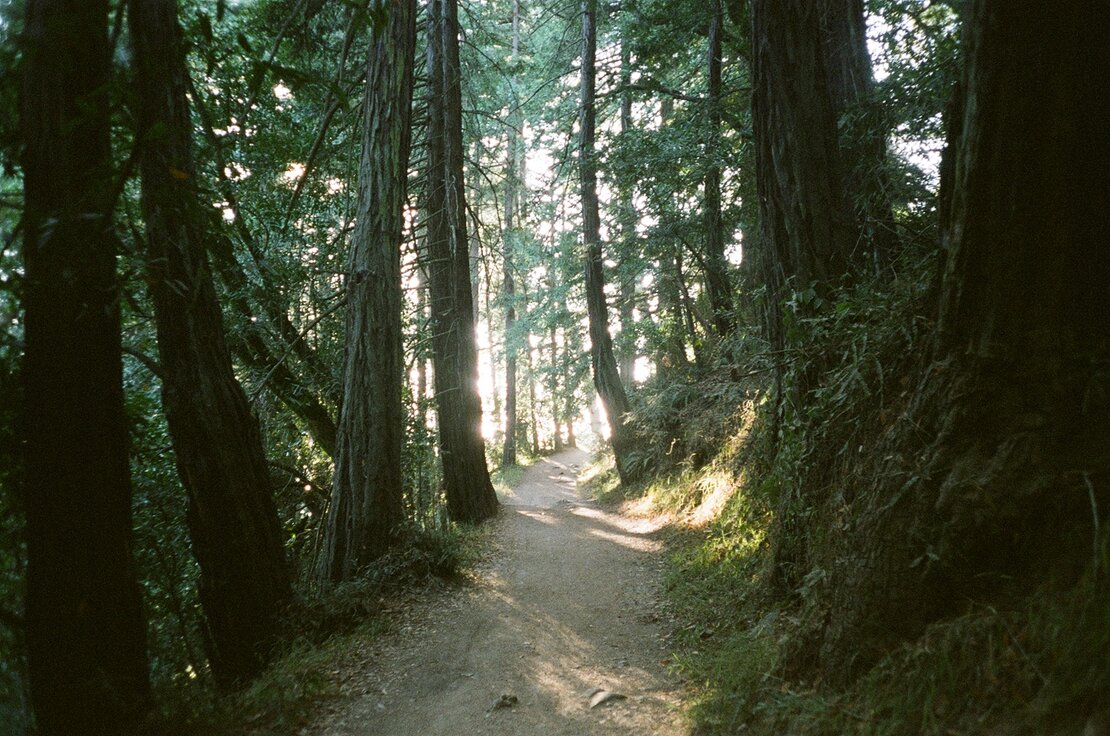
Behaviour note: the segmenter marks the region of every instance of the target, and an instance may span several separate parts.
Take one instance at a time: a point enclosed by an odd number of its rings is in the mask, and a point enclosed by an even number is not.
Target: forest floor
[[[534,463],[513,490],[501,495],[504,506],[491,534],[491,550],[469,583],[413,604],[398,629],[368,644],[364,667],[347,681],[350,697],[330,704],[314,725],[302,732],[319,736],[430,735],[686,734],[689,728],[681,712],[683,685],[667,668],[667,628],[660,588],[663,544],[658,539],[660,521],[630,518],[604,509],[578,495],[575,478],[588,456],[572,449]]]

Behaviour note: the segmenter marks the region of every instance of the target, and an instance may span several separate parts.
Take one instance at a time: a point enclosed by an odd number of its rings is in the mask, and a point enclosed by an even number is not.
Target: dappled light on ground
[[[576,476],[587,458],[581,451],[568,451],[529,467],[511,494],[503,494],[504,508],[493,539],[496,550],[471,589],[450,593],[415,613],[402,631],[378,645],[366,672],[359,676],[359,696],[337,709],[311,733],[330,735],[364,734],[686,734],[679,708],[682,687],[665,667],[670,653],[661,623],[657,582],[661,543],[653,537],[658,520],[629,518],[602,510],[576,494]],[[624,696],[591,709],[590,698],[600,688]]]

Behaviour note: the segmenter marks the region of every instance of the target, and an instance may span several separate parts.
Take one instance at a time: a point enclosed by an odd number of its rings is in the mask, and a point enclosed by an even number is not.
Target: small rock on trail
[[[527,470],[518,486],[502,500],[506,508],[495,524],[495,552],[478,570],[478,582],[464,589],[444,592],[416,605],[405,617],[400,631],[374,643],[366,670],[359,675],[363,696],[336,704],[307,733],[323,736],[415,736],[489,734],[515,736],[686,734],[689,728],[680,713],[682,688],[662,663],[668,655],[657,610],[659,542],[652,537],[656,524],[605,511],[576,494],[575,479],[587,456],[572,449],[540,461]]]

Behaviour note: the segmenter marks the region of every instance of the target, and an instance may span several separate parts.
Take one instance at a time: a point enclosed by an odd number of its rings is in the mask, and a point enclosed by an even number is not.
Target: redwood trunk
[[[605,410],[610,431],[610,440],[620,477],[623,482],[634,480],[635,474],[629,464],[629,454],[632,448],[631,432],[627,417],[630,407],[615,360],[611,336],[609,332],[600,226],[600,211],[597,190],[597,170],[595,146],[596,0],[582,0],[582,48],[579,119],[579,168],[584,227],[584,241],[586,248],[585,285],[591,346],[590,351],[593,380]]]
[[[1099,555],[1091,544],[1110,507],[1110,397],[1092,388],[1110,382],[1110,313],[1106,308],[1110,263],[1105,252],[1110,223],[1110,148],[1100,112],[1110,90],[1104,70],[1110,66],[1110,13],[1105,6],[1047,5],[1034,7],[998,0],[975,0],[963,34],[967,45],[963,112],[945,187],[951,197],[943,230],[947,259],[934,361],[902,428],[903,437],[928,440],[928,448],[915,450],[911,468],[893,458],[877,477],[894,479],[893,487],[880,481],[863,500],[858,522],[846,530],[844,561],[834,582],[835,597],[823,648],[823,670],[839,679],[938,617],[956,612],[969,601],[990,600],[1000,592],[1074,575]]]
[[[261,671],[278,636],[279,613],[293,595],[258,425],[233,372],[205,250],[206,220],[201,213],[192,154],[192,125],[187,101],[183,50],[177,20],[176,0],[132,0],[129,7],[138,92],[141,147],[142,207],[147,230],[151,287],[163,374],[162,397],[179,472],[188,497],[188,523],[194,552],[200,567],[199,595],[207,618],[210,666],[225,685],[240,684]]]
[[[869,268],[877,273],[887,266],[896,253],[898,241],[896,234],[887,173],[887,130],[874,97],[874,84],[871,61],[868,51],[863,0],[821,0],[823,16],[821,25],[828,85],[839,127],[840,154],[844,165],[845,189],[855,216],[856,238],[849,257],[860,272]]]
[[[319,578],[326,583],[348,580],[387,550],[404,520],[401,457],[404,433],[401,257],[409,160],[417,9],[415,0],[376,1],[377,10],[389,9],[387,27],[376,32],[369,51],[357,221],[348,262],[346,340],[343,379],[343,403],[340,414],[335,475]]]
[[[115,260],[118,247],[110,212],[114,185],[110,145],[108,9],[107,0],[28,0],[26,14],[21,121],[24,183],[23,256],[25,271],[25,498],[27,556],[26,628],[31,696],[40,734],[48,736],[88,733],[131,733],[136,730],[149,694],[144,622],[132,556],[131,501],[126,417],[123,403],[118,281]]]
[[[478,376],[473,304],[470,283],[464,191],[459,54],[459,32],[456,0],[430,0],[428,8],[428,163],[427,200],[429,275],[441,459],[449,515],[456,521],[476,523],[496,515],[498,503],[487,468],[481,431],[482,408],[477,385]]]
[[[725,234],[722,219],[720,145],[722,81],[722,44],[724,13],[721,0],[711,0],[712,13],[708,35],[708,84],[706,106],[707,130],[706,139],[706,157],[708,164],[704,180],[704,221],[706,232],[706,288],[713,315],[713,325],[719,338],[731,333],[735,327],[732,290],[725,253]]]
[[[618,372],[625,390],[629,391],[633,389],[637,348],[636,342],[634,306],[636,291],[636,281],[633,269],[626,265],[618,269],[619,279],[619,310],[620,332],[617,343]],[[618,207],[622,250],[625,259],[633,260],[639,257],[636,246],[636,213],[633,202],[633,186],[623,185],[619,189]],[[624,136],[632,131],[632,95],[630,87],[632,82],[631,47],[629,39],[621,38],[621,74],[620,135]]]
[[[517,405],[517,341],[515,333],[516,313],[516,292],[514,276],[514,258],[516,205],[518,194],[518,127],[521,122],[517,109],[518,102],[513,94],[509,99],[510,111],[507,138],[507,153],[503,232],[504,259],[503,292],[505,303],[504,342],[505,358],[505,432],[502,459],[502,466],[517,465],[518,410]],[[520,0],[514,0],[512,7],[512,62],[514,71],[519,57],[520,31]]]

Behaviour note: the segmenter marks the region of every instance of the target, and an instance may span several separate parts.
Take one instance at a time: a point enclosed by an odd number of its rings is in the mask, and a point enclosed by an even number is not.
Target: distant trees
[[[116,272],[117,241],[112,214],[119,187],[111,157],[109,102],[110,57],[107,0],[31,0],[26,4],[21,121],[24,204],[23,237],[25,336],[25,496],[27,556],[26,625],[31,695],[41,735],[64,736],[80,733],[127,734],[136,731],[149,694],[145,625],[132,551],[131,487],[121,365],[120,288]]]
[[[387,27],[376,29],[367,64],[365,121],[363,128],[358,209],[346,276],[347,311],[342,407],[340,412],[336,469],[320,571],[323,581],[348,580],[387,549],[405,519],[402,504],[402,447],[404,438],[401,256],[410,147],[417,10],[415,0],[389,4]],[[388,5],[381,0],[374,6],[381,11]]]
[[[465,204],[457,0],[431,0],[428,7],[427,39],[428,112],[426,196],[428,268],[432,319],[436,398],[444,485],[449,513],[454,520],[475,523],[495,515],[498,502],[489,477],[481,431],[482,408],[477,386],[478,370],[470,274],[468,228]]]
[[[242,683],[261,671],[278,636],[279,615],[292,598],[291,582],[258,424],[234,375],[206,253],[211,221],[201,210],[192,149],[192,125],[176,0],[129,0],[129,14],[136,72],[143,212],[148,250],[148,277],[154,308],[162,370],[162,397],[179,472],[189,500],[188,521],[194,554],[200,566],[199,594],[209,625],[210,659],[215,675],[226,684]]]

